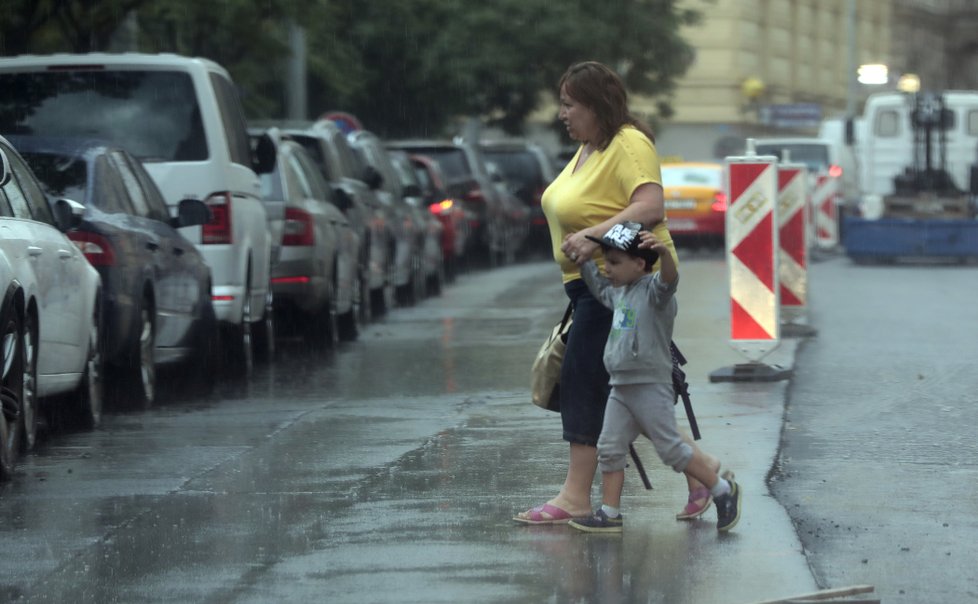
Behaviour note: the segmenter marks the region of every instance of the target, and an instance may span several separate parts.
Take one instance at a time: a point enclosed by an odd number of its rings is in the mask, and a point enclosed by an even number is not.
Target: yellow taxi
[[[677,243],[695,246],[721,247],[724,241],[727,201],[723,186],[724,165],[720,163],[700,162],[662,163],[661,170],[668,228],[673,238]]]

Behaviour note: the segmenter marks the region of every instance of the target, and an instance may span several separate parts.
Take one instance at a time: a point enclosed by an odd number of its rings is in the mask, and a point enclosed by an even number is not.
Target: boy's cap
[[[658,253],[650,249],[642,249],[638,247],[641,242],[639,235],[643,225],[631,221],[627,221],[615,225],[600,239],[589,236],[584,237],[599,244],[604,249],[616,249],[624,252],[632,256],[639,257],[647,260],[650,264],[654,264],[658,259]]]

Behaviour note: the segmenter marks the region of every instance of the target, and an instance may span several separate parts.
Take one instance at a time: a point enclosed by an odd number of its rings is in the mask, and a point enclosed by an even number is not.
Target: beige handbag
[[[569,303],[561,321],[553,328],[551,333],[540,348],[533,363],[531,370],[531,392],[533,404],[551,411],[559,412],[559,383],[561,367],[569,331],[572,321],[572,307]]]

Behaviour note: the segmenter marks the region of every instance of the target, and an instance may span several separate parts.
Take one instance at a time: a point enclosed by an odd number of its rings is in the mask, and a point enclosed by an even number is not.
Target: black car
[[[548,225],[541,207],[542,194],[556,176],[552,161],[542,147],[527,140],[509,140],[485,141],[480,144],[483,155],[491,162],[496,164],[513,187],[515,194],[530,208],[530,243],[535,247],[550,251],[550,237]]]
[[[73,199],[85,205],[84,220],[68,235],[102,276],[104,315],[102,342],[106,366],[106,384],[119,403],[136,408],[151,406],[156,397],[156,366],[188,361],[203,385],[209,382],[214,359],[216,324],[211,298],[211,272],[198,249],[176,229],[208,223],[211,213],[202,201],[190,199],[180,201],[177,217],[171,218],[161,193],[141,163],[124,150],[101,142],[11,135],[11,139],[50,195]]]

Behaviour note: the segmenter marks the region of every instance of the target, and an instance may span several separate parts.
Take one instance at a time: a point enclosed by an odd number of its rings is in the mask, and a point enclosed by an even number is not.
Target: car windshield
[[[722,189],[722,171],[717,168],[686,166],[662,166],[661,173],[664,187],[700,186],[718,189]]]
[[[161,161],[196,161],[208,159],[208,152],[191,76],[181,72],[140,71],[60,70],[34,73],[0,73],[0,131],[12,134],[88,138],[107,140],[125,148],[139,159]]]
[[[433,147],[431,148],[423,148],[411,149],[412,152],[423,154],[435,160],[438,164],[446,178],[453,181],[455,180],[471,178],[473,173],[466,158],[464,151],[461,149],[450,147],[439,148]]]
[[[538,162],[531,151],[483,149],[484,154],[500,168],[507,180],[514,183],[519,187],[539,185],[544,185],[544,179]]]
[[[21,154],[41,184],[46,194],[53,198],[63,197],[80,201],[85,200],[85,195],[87,176],[87,165],[83,160],[76,158],[42,153],[25,152]]]
[[[781,161],[784,149],[788,151],[790,161],[803,164],[812,172],[825,172],[830,166],[828,149],[826,145],[804,143],[782,144],[766,143],[756,145],[756,154],[761,155],[774,155]]]

